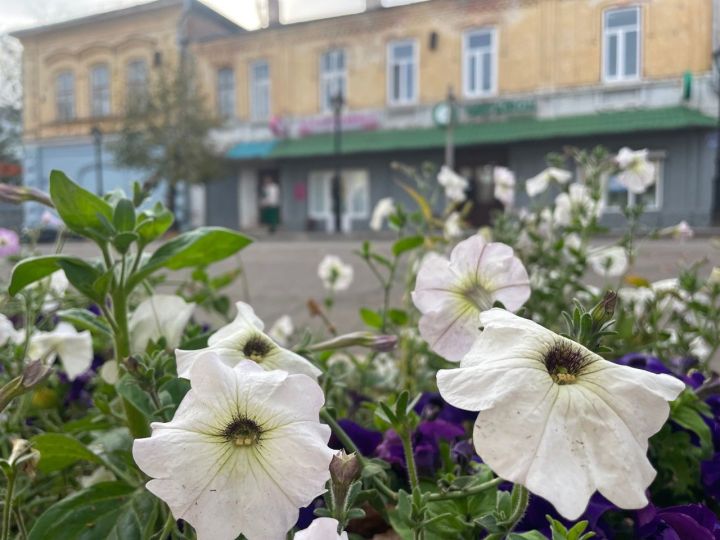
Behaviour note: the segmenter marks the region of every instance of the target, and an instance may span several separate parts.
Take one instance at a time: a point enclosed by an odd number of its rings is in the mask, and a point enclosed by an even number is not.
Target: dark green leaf
[[[61,268],[59,261],[69,259],[77,261],[84,264],[82,260],[62,255],[50,255],[48,256],[43,256],[26,258],[15,265],[12,272],[11,281],[8,290],[9,294],[13,296],[27,286],[48,276]]]
[[[383,323],[382,316],[376,312],[367,308],[360,308],[360,316],[364,323],[369,326],[375,328],[381,328]]]
[[[75,493],[53,505],[41,515],[30,532],[28,540],[47,540],[61,537],[65,540],[133,540],[149,538],[154,529],[157,518],[157,501],[151,494],[143,489],[138,489],[119,482],[104,482]]]
[[[216,227],[202,227],[182,234],[159,247],[151,257],[129,281],[130,289],[154,272],[161,268],[178,269],[189,267],[206,265],[226,258],[234,254],[250,244],[252,240],[244,235],[226,228]]]
[[[111,222],[113,213],[111,206],[105,201],[96,195],[84,189],[72,181],[61,171],[53,170],[50,175],[50,195],[53,203],[58,213],[68,228],[81,235],[96,239],[101,239],[107,237],[107,226],[103,220]]]
[[[40,470],[47,473],[64,469],[74,464],[79,461],[87,461],[101,464],[101,460],[82,443],[69,435],[54,433],[45,433],[36,436],[31,439],[32,446],[40,452],[40,460],[38,466]]]
[[[66,258],[62,260],[58,261],[59,266],[63,269],[68,280],[76,289],[88,297],[98,302],[104,302],[103,295],[98,292],[94,287],[95,283],[104,276],[101,271],[79,259]]]
[[[392,247],[392,251],[395,256],[398,256],[405,252],[415,249],[423,245],[424,241],[424,236],[410,236],[399,239],[395,242]]]
[[[398,326],[402,326],[408,323],[408,315],[406,311],[397,309],[390,309],[388,312],[388,316],[391,321]]]
[[[146,244],[156,239],[166,232],[172,224],[174,220],[172,213],[168,210],[159,202],[150,210],[145,210],[138,216],[136,228],[135,230],[145,244]]]
[[[124,232],[115,235],[112,240],[113,246],[117,249],[119,253],[125,254],[133,243],[139,238],[137,233],[133,232]]]
[[[102,335],[108,338],[112,337],[111,329],[99,318],[93,313],[88,310],[80,308],[72,308],[61,311],[57,314],[61,319],[71,323],[79,330],[88,330],[97,335]]]
[[[113,224],[115,229],[120,233],[125,232],[132,231],[135,226],[136,217],[135,212],[135,208],[133,204],[129,199],[123,198],[118,201],[114,209],[113,216]]]
[[[134,377],[126,373],[116,384],[116,392],[131,404],[148,419],[152,419],[155,408],[151,398],[138,384]]]

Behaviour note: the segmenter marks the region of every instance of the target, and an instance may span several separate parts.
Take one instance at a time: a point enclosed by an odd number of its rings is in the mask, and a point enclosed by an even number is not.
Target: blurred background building
[[[263,179],[272,178],[279,184],[281,224],[286,230],[334,230],[333,177],[340,170],[343,231],[365,230],[374,204],[383,197],[405,198],[390,163],[418,165],[427,160],[441,165],[446,159],[447,124],[452,119],[453,167],[471,181],[475,225],[487,223],[498,202],[493,199],[492,166],[504,165],[516,172],[521,205],[524,181],[545,168],[545,155],[566,145],[647,148],[658,167],[655,187],[642,196],[651,225],[670,225],[684,219],[696,226],[709,226],[718,207],[715,175],[718,103],[713,61],[720,28],[717,0],[656,0],[639,3],[620,0],[434,0],[386,8],[377,0],[368,0],[365,12],[281,25],[279,0],[266,1],[266,27],[249,32],[196,0],[159,0],[148,4],[14,33],[23,44],[24,115],[24,182],[45,190],[50,169],[61,169],[90,190],[128,189],[132,180],[142,179],[142,171],[117,167],[105,144],[116,134],[123,111],[153,78],[153,70],[189,47],[206,100],[223,125],[212,132],[212,145],[229,166],[222,175],[184,193],[189,221],[250,229],[258,225]],[[622,224],[620,206],[638,201],[610,177],[606,181],[607,225]],[[38,212],[27,212],[26,223],[37,222]]]

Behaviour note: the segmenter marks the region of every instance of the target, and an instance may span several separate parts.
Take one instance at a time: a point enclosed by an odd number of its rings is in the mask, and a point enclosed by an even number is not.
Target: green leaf
[[[63,270],[68,280],[75,288],[86,296],[98,302],[104,302],[104,296],[94,287],[95,283],[103,277],[103,272],[83,261],[79,259],[70,258],[66,258],[57,262]]]
[[[424,241],[424,236],[410,236],[399,239],[395,242],[392,247],[392,252],[396,257],[406,252],[417,248],[423,245]]]
[[[398,185],[410,195],[417,204],[425,220],[428,222],[432,220],[432,210],[430,205],[426,199],[417,191],[413,188],[406,184],[398,181]]]
[[[26,258],[15,265],[12,272],[11,280],[8,291],[11,296],[15,295],[21,290],[27,286],[43,279],[56,271],[61,269],[60,261],[65,260],[73,260],[78,262],[84,264],[82,260],[62,255],[43,256]]]
[[[365,324],[371,327],[376,328],[381,328],[383,323],[382,316],[376,312],[367,308],[361,308],[359,312],[361,318]]]
[[[706,456],[710,454],[712,450],[712,434],[709,427],[703,418],[703,411],[709,416],[709,411],[706,404],[699,400],[694,392],[686,389],[671,405],[670,419],[686,429],[696,434],[700,441],[700,445]]]
[[[81,235],[97,240],[107,238],[107,227],[105,223],[112,220],[113,214],[111,206],[105,201],[96,195],[84,189],[70,179],[61,171],[53,170],[50,175],[50,196],[58,213],[68,228]]]
[[[145,210],[138,216],[135,231],[140,237],[145,244],[146,244],[156,239],[166,232],[172,224],[174,220],[172,213],[163,206],[159,201],[151,210]]]
[[[149,259],[129,281],[129,290],[154,272],[163,267],[175,270],[188,267],[206,265],[226,258],[234,254],[250,244],[252,240],[244,235],[226,228],[216,227],[201,227],[180,235],[159,247]]]
[[[31,439],[32,446],[40,452],[40,460],[38,466],[41,471],[47,473],[62,470],[74,464],[79,461],[87,461],[97,463],[103,462],[82,443],[69,435],[54,433],[45,433],[36,436]]]
[[[40,516],[28,536],[28,540],[44,540],[61,537],[65,540],[133,540],[149,538],[153,531],[157,520],[157,501],[149,492],[135,488],[119,482],[104,482],[92,486],[69,496],[53,505]]]
[[[97,335],[101,335],[112,339],[111,329],[99,318],[93,313],[88,310],[80,308],[71,308],[56,313],[61,319],[71,323],[79,330],[88,330]]]
[[[132,243],[136,241],[139,237],[137,233],[133,232],[123,232],[114,236],[112,242],[115,247],[120,254],[125,254],[129,249]]]
[[[407,324],[409,319],[407,312],[403,310],[397,309],[390,309],[388,312],[388,316],[391,321],[398,326],[402,326]]]
[[[123,198],[118,201],[114,209],[113,216],[113,224],[115,229],[119,232],[125,232],[132,231],[135,226],[136,217],[135,212],[135,208],[133,204],[129,199]]]
[[[144,416],[148,419],[152,418],[155,411],[155,407],[150,396],[140,387],[134,377],[127,373],[120,379],[116,385],[116,392],[137,409]]]

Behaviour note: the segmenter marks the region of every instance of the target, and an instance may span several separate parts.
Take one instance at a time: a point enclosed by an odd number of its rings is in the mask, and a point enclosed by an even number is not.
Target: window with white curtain
[[[348,231],[352,229],[353,221],[368,219],[370,214],[370,181],[369,172],[364,169],[349,169],[341,171],[342,193],[341,209],[343,230]],[[308,216],[312,219],[324,222],[326,231],[332,231],[334,227],[334,219],[332,195],[332,182],[335,173],[329,169],[310,172],[308,179]]]
[[[497,60],[497,53],[496,34],[494,28],[469,31],[463,35],[463,87],[465,96],[470,98],[491,95],[496,92],[497,84],[496,78]]]
[[[332,111],[332,104],[333,98],[339,94],[346,98],[347,75],[345,53],[344,49],[335,49],[324,52],[321,57],[320,62],[320,100],[321,110],[324,112]]]
[[[90,73],[91,107],[91,115],[95,117],[106,116],[110,114],[110,74],[108,64],[99,64],[92,67]]]
[[[413,40],[405,40],[388,43],[388,100],[390,105],[408,105],[416,103],[418,98],[418,53],[417,42]]]
[[[56,113],[57,120],[62,121],[72,120],[75,116],[75,78],[73,72],[69,71],[63,71],[57,75],[55,83]]]
[[[224,119],[235,117],[235,84],[234,69],[227,67],[218,70],[217,75],[217,106],[218,114]]]
[[[603,29],[603,77],[606,82],[615,82],[638,79],[640,75],[641,41],[641,15],[639,7],[624,8],[607,10],[604,14]]]
[[[252,121],[267,121],[270,117],[270,71],[268,62],[264,60],[260,60],[252,63],[250,67],[250,115]]]

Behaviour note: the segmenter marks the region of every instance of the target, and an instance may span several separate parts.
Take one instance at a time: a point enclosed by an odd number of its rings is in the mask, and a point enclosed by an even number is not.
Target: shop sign
[[[534,116],[536,112],[537,106],[535,100],[508,100],[474,104],[465,106],[465,113],[469,119],[477,120],[494,119],[498,117],[509,117]]]

